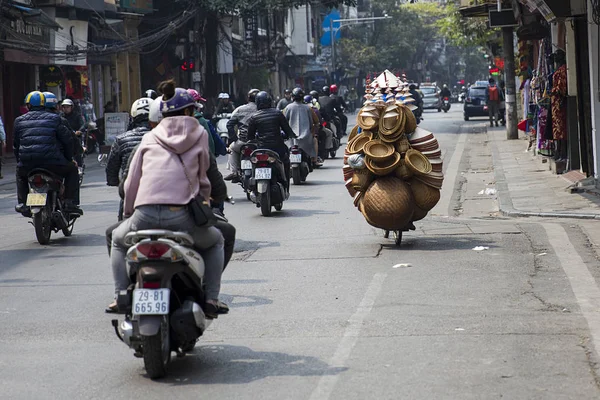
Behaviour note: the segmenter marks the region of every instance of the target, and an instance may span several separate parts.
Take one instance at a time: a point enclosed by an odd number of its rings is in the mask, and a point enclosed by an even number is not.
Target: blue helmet
[[[24,103],[29,106],[34,107],[44,107],[46,102],[46,101],[45,97],[43,93],[39,91],[31,91],[26,97]]]
[[[47,109],[51,109],[53,110],[57,109],[58,105],[58,99],[54,93],[50,92],[43,92],[43,94],[45,98],[45,106]]]
[[[305,97],[304,95],[304,103],[307,104],[311,104],[313,99],[314,98],[310,95],[306,95]]]

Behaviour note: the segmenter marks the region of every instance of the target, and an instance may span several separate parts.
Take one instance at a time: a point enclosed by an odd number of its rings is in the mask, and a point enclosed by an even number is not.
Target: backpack
[[[496,86],[490,86],[488,90],[488,93],[489,101],[499,101],[499,94],[498,87]]]

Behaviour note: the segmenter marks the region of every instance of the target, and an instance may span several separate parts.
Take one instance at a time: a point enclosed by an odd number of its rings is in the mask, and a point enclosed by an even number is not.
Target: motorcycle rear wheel
[[[171,353],[168,316],[164,316],[158,334],[151,336],[144,336],[142,339],[144,365],[148,376],[152,379],[158,379],[164,377],[167,371],[167,366],[170,360]]]
[[[261,214],[264,216],[271,216],[271,209],[270,192],[270,188],[271,187],[267,188],[267,192],[261,194],[260,197]]]
[[[45,245],[49,243],[52,231],[50,221],[46,219],[47,212],[46,208],[44,208],[37,213],[33,215],[33,223],[35,230],[36,238],[40,245]]]
[[[294,185],[299,185],[302,183],[301,174],[300,168],[292,168],[292,177]]]

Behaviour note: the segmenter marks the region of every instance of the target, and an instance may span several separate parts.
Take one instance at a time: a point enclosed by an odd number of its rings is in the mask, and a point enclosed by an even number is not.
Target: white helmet
[[[156,98],[158,99],[153,100],[151,104],[150,103],[149,114],[149,121],[154,123],[158,123],[162,120],[163,116],[160,107],[161,109],[161,97]]]
[[[130,114],[132,118],[134,118],[138,116],[138,115],[149,114],[150,110],[150,104],[154,101],[150,98],[140,98],[134,102],[131,108]]]
[[[64,106],[69,106],[73,107],[74,105],[73,101],[70,99],[65,99],[62,103],[61,105]]]
[[[228,93],[221,93],[218,95],[218,99],[229,99],[230,97]]]

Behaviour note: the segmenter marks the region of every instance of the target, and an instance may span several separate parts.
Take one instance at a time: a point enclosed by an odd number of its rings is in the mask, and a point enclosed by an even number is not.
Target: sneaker
[[[236,174],[236,176],[235,174],[231,180],[232,183],[239,183],[241,182],[241,178],[240,176]]]
[[[224,176],[224,180],[228,181],[232,181],[237,175],[236,173],[231,173],[225,177]]]
[[[20,203],[15,206],[15,211],[22,214],[29,209],[25,204]]]

